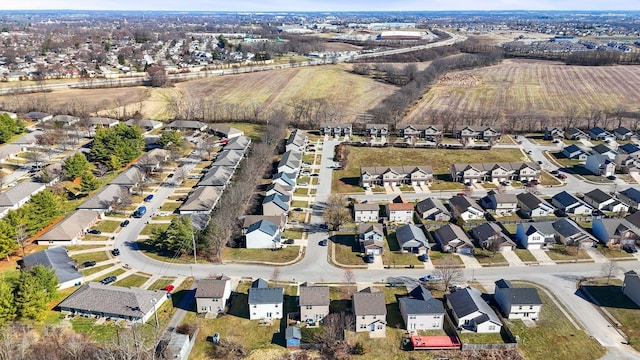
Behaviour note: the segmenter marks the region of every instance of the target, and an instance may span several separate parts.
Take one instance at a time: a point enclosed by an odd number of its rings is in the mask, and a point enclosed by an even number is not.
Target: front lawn
[[[336,235],[332,236],[329,245],[334,247],[334,259],[337,263],[345,265],[365,265],[365,264],[359,243],[355,239],[355,234],[343,234],[341,235]]]
[[[297,200],[293,200],[291,203],[291,208],[304,208],[308,207],[309,203],[306,201]]]
[[[561,260],[591,259],[585,250],[574,247],[569,247],[557,244],[551,249],[546,252],[549,257],[554,261]]]
[[[118,286],[127,287],[138,287],[142,286],[145,282],[149,280],[149,277],[136,274],[132,274],[114,283],[114,285]]]
[[[402,253],[394,231],[394,233],[389,233],[387,237],[386,236],[387,241],[385,243],[385,251],[383,255],[383,263],[388,266],[395,268],[396,266],[415,265],[422,265],[422,262],[418,258],[417,254],[409,253]]]
[[[283,233],[282,237],[284,238],[299,239],[297,240],[302,239],[303,235],[303,229],[293,228],[291,229],[286,229]]]
[[[159,211],[163,211],[172,213],[182,205],[182,202],[164,202],[159,210]]]
[[[582,330],[577,330],[562,312],[542,289],[538,288],[538,293],[543,303],[539,319],[534,327],[528,327],[520,320],[505,320],[513,334],[520,337],[519,349],[523,352],[526,359],[536,360],[559,359],[598,359],[604,354],[604,350],[597,341]],[[529,283],[525,285],[514,282],[515,287],[530,287]]]
[[[474,256],[480,264],[485,265],[493,265],[499,263],[508,266],[508,264],[506,260],[500,251],[494,253],[486,249],[476,248],[474,251]]]
[[[462,265],[463,263],[460,257],[454,254],[450,253],[445,253],[438,251],[433,251],[433,250],[429,252],[430,260],[435,267],[446,264],[451,262],[456,263]]]
[[[598,250],[601,254],[610,259],[625,259],[623,258],[635,259],[632,255],[620,249],[615,249],[609,248],[605,246],[598,246]]]
[[[168,228],[170,224],[166,223],[161,223],[159,224],[148,224],[144,227],[140,233],[140,235],[153,235],[154,233],[154,229],[156,229],[161,232],[165,232],[167,228]]]
[[[262,262],[285,263],[295,260],[300,250],[300,246],[286,246],[288,247],[276,250],[264,249],[229,248],[226,248],[223,253],[222,258],[224,260],[249,261]]]
[[[112,264],[108,264],[106,265],[96,266],[83,269],[82,271],[81,269],[81,273],[86,277],[90,275],[94,274],[111,267],[115,265]]]
[[[103,279],[110,276],[116,276],[116,277],[126,272],[125,270],[121,268],[120,268],[115,269],[115,270],[103,275],[102,277],[97,279],[93,280],[94,282],[98,282]]]
[[[120,224],[120,222],[111,220],[104,220],[100,222],[96,225],[96,226],[92,228],[98,230],[102,232],[106,232],[110,233],[115,232],[115,230],[119,228]]]
[[[521,261],[526,262],[536,262],[537,260],[531,253],[529,250],[525,249],[513,249],[514,253],[519,257]]]
[[[148,290],[160,290],[164,289],[167,285],[169,285],[173,283],[174,279],[164,278],[157,280],[148,287]]]
[[[74,260],[80,265],[84,262],[87,261],[94,261],[98,262],[108,260],[109,258],[106,251],[99,251],[97,252],[92,252],[73,255],[70,257]]]

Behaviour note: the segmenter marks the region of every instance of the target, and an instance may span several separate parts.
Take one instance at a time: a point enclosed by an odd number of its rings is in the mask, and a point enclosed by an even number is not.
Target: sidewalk
[[[511,251],[503,251],[501,253],[505,259],[509,264],[509,266],[526,266],[522,261],[517,255],[515,252]]]
[[[590,247],[590,248],[585,249],[586,253],[593,259],[595,263],[605,263],[609,262],[609,260],[595,248]]]
[[[482,268],[482,266],[473,255],[456,253],[462,261],[465,267],[468,268]]]
[[[555,262],[548,256],[544,250],[538,249],[529,249],[530,253],[534,256],[540,265],[555,265]]]
[[[384,269],[384,265],[382,260],[382,256],[381,255],[377,255],[375,256],[374,257],[374,262],[367,265],[369,270],[375,269],[373,270],[382,270]]]
[[[108,251],[112,248],[110,247],[102,247],[98,248],[94,248],[82,250],[78,250],[70,251],[68,253],[69,256],[72,256],[82,254],[98,252],[103,251]]]

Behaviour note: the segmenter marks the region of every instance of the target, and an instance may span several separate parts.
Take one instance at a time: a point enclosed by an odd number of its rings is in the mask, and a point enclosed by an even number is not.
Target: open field
[[[640,66],[603,66],[599,67],[569,66],[555,62],[527,60],[505,60],[497,65],[449,74],[432,87],[406,117],[407,122],[418,123],[432,121],[429,112],[455,109],[459,114],[480,113],[490,109],[502,115],[523,114],[535,109],[536,113],[553,117],[563,115],[570,106],[579,109],[611,109],[619,105],[635,110],[640,99]]]
[[[394,91],[395,87],[353,74],[347,71],[345,67],[332,65],[326,65],[241,74],[197,80],[175,84],[176,88],[186,96],[205,99],[210,101],[214,104],[236,104],[248,109],[257,107],[264,111],[286,106],[294,100],[309,99],[323,99],[334,108],[341,112],[340,120],[344,122],[351,122],[355,120],[355,116],[374,106],[378,101]]]
[[[485,162],[489,159],[493,162],[523,161],[523,153],[518,149],[465,150],[437,149],[393,148],[361,148],[349,147],[348,163],[345,169],[334,172],[333,179],[332,192],[348,193],[358,191],[359,185],[360,168],[364,166],[386,166],[409,165],[432,165],[435,178],[434,182],[450,181],[450,166],[455,163],[474,163]]]

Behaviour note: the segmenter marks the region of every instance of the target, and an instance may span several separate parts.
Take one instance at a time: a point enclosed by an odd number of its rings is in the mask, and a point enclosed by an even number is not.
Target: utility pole
[[[196,246],[194,233],[192,228],[191,233],[192,231],[192,242],[193,250],[194,264],[197,264],[196,253]]]

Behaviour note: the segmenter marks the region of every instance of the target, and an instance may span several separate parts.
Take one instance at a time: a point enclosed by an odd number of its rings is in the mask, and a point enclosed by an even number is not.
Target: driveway
[[[515,252],[511,251],[503,251],[501,253],[505,259],[509,264],[509,266],[526,266],[522,261],[516,254]]]

